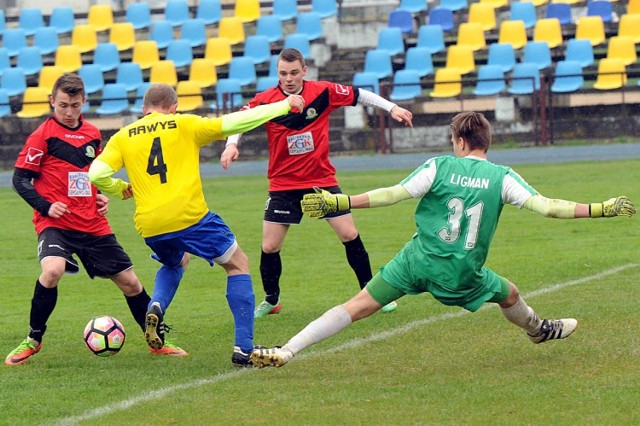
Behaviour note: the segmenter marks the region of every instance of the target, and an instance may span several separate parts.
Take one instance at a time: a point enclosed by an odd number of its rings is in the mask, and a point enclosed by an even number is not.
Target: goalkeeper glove
[[[344,194],[334,194],[314,186],[315,193],[305,194],[301,202],[301,206],[303,213],[307,213],[312,218],[320,218],[325,216],[326,214],[339,211],[345,211],[350,209],[350,200],[348,195]]]
[[[637,212],[632,202],[625,196],[619,196],[600,203],[594,203],[590,204],[590,215],[592,218],[603,217],[611,217],[623,215],[624,216],[632,216]]]

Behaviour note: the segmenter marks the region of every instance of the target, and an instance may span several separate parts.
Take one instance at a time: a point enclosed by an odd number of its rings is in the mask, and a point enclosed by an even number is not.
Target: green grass
[[[534,424],[567,425],[585,423],[627,425],[640,423],[637,402],[640,398],[640,344],[638,307],[640,272],[640,229],[637,218],[564,221],[548,219],[507,206],[497,233],[487,265],[516,283],[532,307],[544,317],[575,316],[579,321],[578,331],[568,340],[534,346],[492,306],[471,315],[460,309],[442,306],[427,295],[401,298],[398,311],[387,315],[377,314],[348,328],[342,333],[303,352],[283,369],[235,371],[231,365],[232,319],[224,297],[226,282],[223,269],[194,258],[166,318],[175,327],[171,338],[191,353],[186,360],[151,356],[128,311],[122,295],[109,280],[90,281],[84,273],[62,279],[57,307],[49,323],[42,351],[23,366],[0,368],[0,425],[55,424],[65,419],[70,424],[108,423],[133,425],[250,424]],[[302,225],[291,229],[282,255],[284,270],[282,281],[284,309],[281,314],[256,322],[256,344],[279,345],[324,311],[355,294],[358,285],[345,259],[344,249],[325,222],[305,219]],[[22,340],[27,332],[30,301],[39,269],[30,209],[11,189],[0,189],[0,257],[2,261],[0,311],[0,352],[4,356]],[[588,202],[600,201],[623,193],[640,202],[640,160],[521,166],[516,170],[545,196]],[[251,260],[256,295],[263,297],[258,268],[266,180],[263,176],[206,180],[207,201],[231,226]],[[375,269],[389,260],[412,234],[415,202],[407,201],[391,207],[356,211],[355,217]],[[140,277],[150,292],[157,265],[131,223],[133,203],[113,200],[109,217],[119,239],[132,257]],[[101,313],[120,318],[128,332],[126,344],[119,355],[106,359],[90,355],[80,336],[87,320]],[[345,192],[354,193],[399,182],[410,170],[343,173],[339,176]],[[626,265],[626,269],[597,278],[592,276]],[[551,292],[533,292],[576,281]]]

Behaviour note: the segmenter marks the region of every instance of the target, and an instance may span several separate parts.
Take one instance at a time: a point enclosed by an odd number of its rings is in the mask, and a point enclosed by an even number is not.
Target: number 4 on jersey
[[[164,163],[163,156],[162,148],[160,138],[156,137],[153,141],[148,160],[147,170],[146,170],[149,175],[159,175],[162,184],[167,183],[167,174],[166,176],[167,168],[166,163]]]

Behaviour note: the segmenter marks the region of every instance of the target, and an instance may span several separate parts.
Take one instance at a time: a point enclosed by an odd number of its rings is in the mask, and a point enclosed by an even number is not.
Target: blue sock
[[[157,271],[153,293],[149,306],[155,302],[159,302],[162,312],[165,313],[174,297],[185,270],[179,266],[172,269],[164,265]]]
[[[253,349],[254,319],[255,298],[250,275],[246,274],[228,276],[227,283],[227,298],[229,306],[234,318],[235,330],[235,346],[239,346],[242,351],[249,354]]]

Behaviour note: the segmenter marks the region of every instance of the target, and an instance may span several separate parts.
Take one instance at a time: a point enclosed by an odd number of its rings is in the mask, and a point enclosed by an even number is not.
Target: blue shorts
[[[212,267],[214,263],[222,264],[226,263],[236,250],[237,246],[235,236],[230,229],[217,214],[209,212],[196,224],[183,230],[151,237],[145,239],[145,243],[155,252],[154,258],[170,268],[176,268],[183,259],[185,252],[198,256],[209,262]]]

